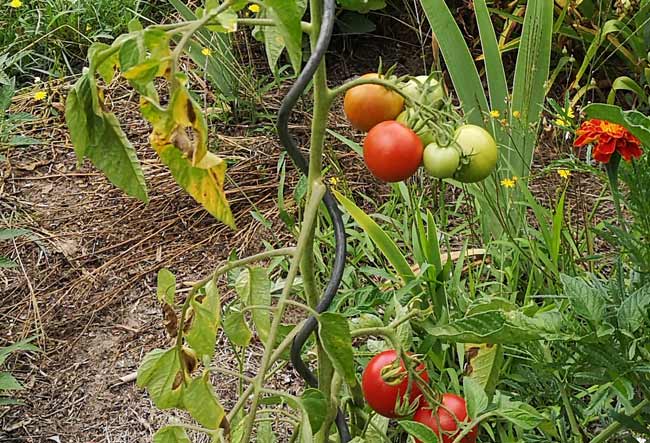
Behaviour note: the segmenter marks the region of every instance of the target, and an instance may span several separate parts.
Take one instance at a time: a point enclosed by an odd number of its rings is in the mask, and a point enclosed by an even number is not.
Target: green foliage
[[[0,406],[22,404],[21,402],[12,398],[11,393],[24,389],[23,385],[9,372],[5,371],[0,371]],[[4,365],[10,354],[17,352],[38,352],[39,348],[29,343],[35,339],[33,337],[19,341],[7,346],[0,347],[0,368]]]

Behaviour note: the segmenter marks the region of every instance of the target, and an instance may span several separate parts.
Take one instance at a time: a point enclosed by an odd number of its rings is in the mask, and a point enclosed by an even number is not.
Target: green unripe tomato
[[[460,181],[466,183],[473,183],[483,180],[490,175],[495,168],[497,163],[498,153],[497,146],[495,141],[488,131],[476,125],[463,125],[456,130],[454,139],[456,143],[461,149],[463,157],[460,168],[454,177]]]
[[[415,111],[411,109],[407,109],[398,115],[396,121],[410,128],[411,129],[418,128],[417,134],[422,142],[423,146],[425,146],[435,141],[435,137],[430,127],[421,123],[421,120],[414,116]]]
[[[425,170],[432,176],[441,179],[453,177],[457,170],[460,164],[460,154],[454,146],[442,147],[435,143],[430,143],[425,148],[423,156],[423,162]]]

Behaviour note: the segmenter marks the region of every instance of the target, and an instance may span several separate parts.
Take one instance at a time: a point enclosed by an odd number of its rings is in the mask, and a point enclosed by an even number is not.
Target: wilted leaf
[[[503,361],[503,350],[501,345],[487,344],[479,344],[465,343],[465,378],[469,377],[475,380],[485,391],[490,397],[494,392],[498,381],[501,365]]]
[[[171,305],[165,302],[163,305],[163,316],[164,326],[166,330],[170,337],[175,337],[178,331],[179,324],[178,323],[178,318],[174,309]]]

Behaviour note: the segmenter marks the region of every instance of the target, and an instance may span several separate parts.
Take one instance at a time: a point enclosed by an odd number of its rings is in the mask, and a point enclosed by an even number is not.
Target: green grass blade
[[[448,70],[468,121],[470,123],[484,127],[483,115],[489,111],[487,100],[478,72],[466,43],[460,30],[444,0],[420,0],[423,8],[440,47]]]
[[[480,35],[481,43],[485,59],[485,63],[490,99],[490,105],[492,110],[498,110],[502,115],[506,115],[507,107],[508,87],[503,64],[495,32],[485,0],[475,0],[474,5]],[[498,143],[505,143],[507,135],[503,130],[502,126],[493,120],[493,132]]]
[[[513,126],[513,149],[508,152],[509,162],[515,175],[522,177],[528,174],[536,144],[539,125],[539,119],[543,106],[545,94],[545,84],[549,76],[552,34],[553,28],[553,0],[530,0],[528,4],[524,20],[524,26],[515,71],[515,77],[513,87],[512,110],[520,112],[521,116],[520,124]]]
[[[337,191],[333,190],[333,194],[382,252],[386,258],[394,268],[399,278],[406,282],[412,280],[415,276],[408,262],[395,243],[385,231],[368,215],[353,202]]]

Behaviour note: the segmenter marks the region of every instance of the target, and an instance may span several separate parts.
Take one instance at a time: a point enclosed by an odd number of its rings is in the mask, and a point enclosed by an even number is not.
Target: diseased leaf
[[[348,322],[346,318],[340,314],[327,312],[320,315],[319,320],[319,335],[323,347],[337,372],[341,375],[348,385],[352,387],[357,383],[355,372],[354,356],[352,346],[352,340]]]
[[[183,394],[183,403],[190,414],[196,421],[206,428],[211,429],[218,429],[225,416],[225,412],[219,401],[209,380],[209,373],[207,372],[200,377],[193,379],[188,385]]]
[[[215,349],[217,332],[220,322],[221,307],[218,289],[213,281],[209,281],[205,286],[205,294],[195,294],[190,302],[194,315],[191,325],[186,335],[186,339],[188,343],[200,358],[205,355],[212,358]]]
[[[235,223],[223,188],[225,178],[226,164],[224,160],[213,154],[208,152],[198,165],[192,166],[191,161],[186,158],[181,151],[172,145],[166,145],[156,149],[162,161],[170,170],[177,183],[184,189],[212,215],[219,220],[234,229]]]
[[[472,378],[481,386],[490,397],[493,395],[498,381],[500,369],[503,361],[503,349],[501,345],[479,344],[465,343],[465,356],[466,360],[465,367],[465,378]]]
[[[176,347],[167,350],[156,349],[148,353],[144,358],[138,370],[136,382],[139,387],[146,388],[152,400],[157,407],[161,409],[173,408],[179,406],[181,403],[183,383],[179,357]]]

